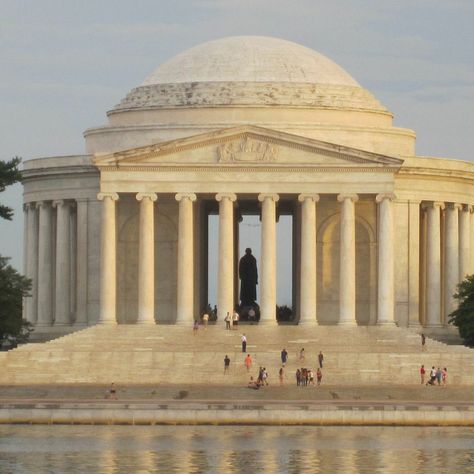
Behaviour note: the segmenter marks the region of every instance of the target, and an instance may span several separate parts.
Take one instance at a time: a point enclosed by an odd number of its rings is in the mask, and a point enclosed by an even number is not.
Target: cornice
[[[333,167],[323,166],[319,167],[310,165],[309,166],[279,165],[271,167],[267,166],[243,166],[228,164],[230,165],[192,166],[187,165],[179,166],[161,166],[163,165],[156,166],[152,165],[148,166],[100,166],[100,172],[120,172],[124,173],[137,172],[203,172],[207,174],[217,172],[271,172],[275,173],[282,172],[309,172],[313,173],[342,172],[355,172],[362,173],[366,172],[387,173],[396,173],[398,168],[394,167],[381,166],[367,167],[352,166],[343,167],[339,166]]]

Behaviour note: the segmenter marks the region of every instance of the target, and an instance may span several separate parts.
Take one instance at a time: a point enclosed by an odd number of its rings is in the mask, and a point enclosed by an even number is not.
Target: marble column
[[[469,274],[470,268],[471,251],[470,246],[470,234],[471,230],[470,225],[470,214],[473,206],[463,205],[459,217],[459,281],[462,281]]]
[[[445,277],[444,286],[445,290],[444,307],[444,313],[446,318],[457,306],[456,300],[452,296],[456,291],[456,287],[459,281],[459,211],[463,207],[459,204],[451,203],[446,206],[445,215],[445,262],[444,269]]]
[[[227,312],[233,315],[234,303],[234,239],[233,204],[236,200],[236,195],[233,193],[220,193],[216,195],[216,199],[219,203],[219,226],[218,269],[218,284],[217,307],[219,320],[223,322]]]
[[[299,194],[298,199],[301,204],[301,243],[300,266],[300,316],[299,325],[317,325],[316,302],[316,218],[316,204],[319,200],[319,194]]]
[[[194,300],[194,254],[193,250],[194,246],[193,227],[193,202],[196,201],[196,194],[192,193],[179,193],[174,197],[179,203],[179,218],[178,241],[178,263],[177,274],[178,278],[177,293],[177,315],[176,324],[184,324],[191,325],[194,318],[193,310]]]
[[[100,301],[99,324],[116,324],[116,226],[116,208],[115,203],[119,198],[118,193],[99,193],[97,197],[99,201],[103,201],[102,208],[101,234],[100,273]]]
[[[340,194],[337,199],[341,204],[340,246],[340,314],[339,325],[352,326],[357,325],[356,318],[356,305],[355,282],[356,273],[355,266],[356,253],[355,242],[355,203],[358,199],[358,194]]]
[[[267,194],[263,193],[258,196],[258,200],[262,203],[261,216],[262,223],[261,238],[260,290],[260,317],[259,324],[277,324],[276,315],[276,203],[279,199],[278,194]]]
[[[34,203],[27,204],[28,209],[27,214],[27,240],[28,244],[25,255],[26,261],[26,266],[25,273],[28,278],[31,279],[32,285],[30,292],[31,296],[27,298],[26,305],[26,312],[25,317],[27,321],[33,324],[37,323],[37,296],[38,274],[38,211]]]
[[[87,314],[87,302],[88,258],[88,198],[83,199],[76,199],[76,231],[77,235],[76,256],[76,314],[75,325],[80,326],[86,326],[88,321]]]
[[[376,198],[379,208],[379,224],[378,247],[378,282],[377,311],[377,325],[392,325],[395,323],[394,316],[394,249],[393,226],[393,206],[392,202],[395,197],[393,194],[379,194]]]
[[[55,325],[68,325],[71,323],[70,316],[70,287],[71,281],[70,274],[71,270],[70,265],[71,261],[70,254],[70,204],[63,200],[55,200],[52,204],[56,211],[56,257],[55,262],[56,266],[55,279]]]
[[[138,313],[137,324],[155,324],[154,311],[154,272],[155,268],[154,251],[154,203],[157,199],[156,193],[137,193],[136,198],[140,203],[139,234],[138,285]]]
[[[37,304],[38,308],[37,315],[37,326],[51,326],[53,309],[52,304],[52,271],[53,253],[52,218],[52,211],[51,202],[46,201],[42,201],[37,204],[39,211],[38,238],[38,297]]]
[[[441,247],[440,211],[444,208],[444,203],[438,202],[430,202],[423,205],[427,213],[427,233],[426,256],[426,317],[425,326],[430,327],[441,326]]]

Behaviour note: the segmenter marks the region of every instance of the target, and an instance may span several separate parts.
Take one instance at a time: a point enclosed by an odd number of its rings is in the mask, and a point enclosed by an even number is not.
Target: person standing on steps
[[[226,353],[224,360],[224,373],[225,375],[228,371],[230,364],[230,359]]]
[[[287,362],[288,356],[288,351],[287,353],[286,348],[282,348],[284,349],[281,352],[281,359],[282,365],[284,368]]]
[[[425,379],[425,375],[426,371],[424,367],[424,365],[421,365],[420,369],[419,373],[420,371],[420,376],[421,384],[424,384]]]
[[[280,385],[281,387],[284,383],[284,370],[282,366],[279,370],[279,379]]]
[[[226,330],[230,330],[231,328],[231,319],[230,314],[228,311],[224,319],[226,327]]]
[[[207,330],[207,327],[209,319],[209,314],[206,312],[205,312],[202,317],[203,325],[204,325],[204,329]]]
[[[421,345],[422,351],[426,351],[426,338],[423,332],[421,335]]]
[[[250,369],[252,364],[252,359],[250,355],[251,354],[247,354],[247,355],[244,361],[244,364],[247,370],[248,373]]]
[[[242,334],[241,339],[242,348],[242,352],[244,353],[246,352],[247,340],[246,335],[244,334]]]
[[[321,385],[322,377],[322,372],[320,368],[318,368],[317,371],[316,376],[317,382],[317,386],[319,386]]]
[[[318,355],[318,358],[319,366],[322,370],[323,367],[323,365],[324,357],[322,351],[320,351]]]

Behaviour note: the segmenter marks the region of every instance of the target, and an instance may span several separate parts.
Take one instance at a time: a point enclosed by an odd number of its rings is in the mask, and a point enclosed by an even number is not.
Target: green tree
[[[31,285],[31,281],[18,273],[15,269],[8,264],[8,258],[0,255],[0,347],[6,342],[10,345],[15,345],[20,342],[26,342],[32,329],[31,324],[22,319],[22,301],[24,297],[29,296],[29,292]],[[15,157],[8,161],[0,161],[0,193],[4,191],[6,187],[17,182],[21,182],[22,177],[19,168],[21,162],[21,158]],[[11,220],[13,216],[13,210],[6,206],[0,204],[0,218]]]
[[[22,298],[28,296],[31,286],[31,281],[17,272],[13,267],[8,264],[8,258],[0,256],[0,344],[7,342],[15,346],[17,343],[26,342],[33,326],[28,322],[22,319]]]
[[[449,322],[458,327],[460,336],[468,346],[474,346],[474,275],[469,275],[457,286],[457,291],[453,296],[458,302],[458,308],[449,315]]]
[[[21,182],[22,177],[21,172],[18,168],[22,160],[18,157],[15,157],[8,161],[4,161],[0,160],[0,193],[4,191],[6,187],[13,184],[17,182]],[[11,220],[13,216],[13,210],[10,208],[1,204],[0,205],[0,218]]]

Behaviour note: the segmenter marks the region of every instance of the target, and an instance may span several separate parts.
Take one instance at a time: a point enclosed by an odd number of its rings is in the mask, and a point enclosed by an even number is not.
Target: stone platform
[[[418,369],[423,363],[428,371],[432,365],[448,368],[449,385],[474,385],[474,351],[462,346],[447,345],[427,338],[426,351],[421,351],[420,336],[411,330],[392,327],[353,327],[318,326],[313,328],[293,326],[240,326],[230,331],[224,329],[221,325],[201,328],[195,336],[191,327],[168,325],[106,325],[91,327],[42,344],[29,344],[5,353],[0,353],[0,385],[19,384],[107,384],[113,381],[118,384],[171,384],[246,385],[250,375],[255,376],[260,365],[266,367],[270,375],[270,383],[277,385],[281,350],[284,346],[290,355],[285,371],[285,382],[293,384],[296,367],[307,367],[315,370],[317,366],[317,355],[321,349],[324,355],[323,380],[324,385],[400,385],[419,384]],[[240,338],[243,332],[248,338],[247,350],[254,362],[250,373],[245,370]],[[231,358],[231,366],[228,374],[223,373],[223,360],[226,353]],[[299,351],[303,346],[307,355],[304,361],[299,361]]]

